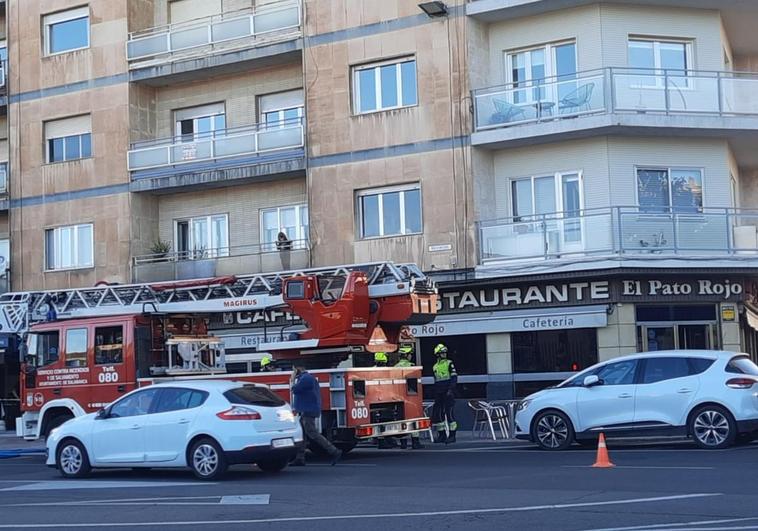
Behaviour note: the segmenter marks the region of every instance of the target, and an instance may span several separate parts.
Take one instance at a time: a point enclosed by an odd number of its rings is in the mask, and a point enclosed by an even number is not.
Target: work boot
[[[438,433],[437,431],[437,435],[435,438],[434,443],[445,443],[447,439],[447,435],[445,431],[439,431]]]
[[[417,449],[423,449],[424,447],[424,445],[422,444],[418,438],[412,438],[412,449],[416,450]]]
[[[450,434],[445,441],[446,444],[451,444],[456,442],[456,431],[451,431]]]
[[[330,463],[331,466],[335,466],[341,459],[343,456],[343,451],[339,450],[334,454],[333,453]]]

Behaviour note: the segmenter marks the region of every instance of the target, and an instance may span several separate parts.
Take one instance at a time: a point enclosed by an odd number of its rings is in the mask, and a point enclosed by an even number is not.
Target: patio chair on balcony
[[[493,98],[492,101],[496,111],[491,117],[490,120],[490,125],[505,124],[527,118],[526,116],[524,108],[511,104],[505,101]]]
[[[595,84],[593,83],[587,83],[582,85],[564,97],[559,102],[559,114],[569,114],[582,111],[587,111],[591,110],[591,100]]]

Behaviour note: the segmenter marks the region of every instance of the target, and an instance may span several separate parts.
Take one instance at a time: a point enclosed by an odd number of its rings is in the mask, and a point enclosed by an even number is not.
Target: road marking
[[[228,495],[194,496],[150,498],[130,498],[81,500],[58,502],[17,503],[1,504],[0,507],[30,507],[53,506],[96,506],[101,505],[116,506],[177,505],[216,505],[223,504],[246,505],[268,505],[270,501],[270,494],[258,494],[254,495]],[[200,501],[202,500],[216,500],[214,501]]]
[[[743,518],[739,518],[712,520],[704,520],[696,521],[661,524],[653,524],[634,526],[607,528],[598,528],[584,531],[644,531],[648,530],[652,531],[656,530],[669,529],[685,526],[696,525],[711,525],[729,523],[744,522],[754,520],[758,520],[758,517],[747,517]]]
[[[175,482],[121,481],[74,480],[67,480],[62,480],[36,482],[24,485],[2,488],[0,492],[9,491],[28,491],[51,490],[95,489],[122,488],[144,488],[212,485],[214,483],[188,482]]]
[[[338,515],[267,518],[228,520],[180,521],[128,522],[111,522],[94,523],[90,522],[76,523],[30,523],[0,524],[0,529],[17,528],[91,528],[167,526],[187,526],[210,525],[215,526],[266,523],[375,519],[419,517],[504,513],[515,512],[526,512],[542,510],[554,510],[589,507],[651,503],[668,501],[722,496],[721,492],[692,494],[587,502],[518,507],[471,509],[401,513],[356,514]]]
[[[261,495],[232,495],[222,496],[220,500],[220,504],[243,505],[268,505],[270,500],[270,495],[266,494]]]
[[[374,467],[378,466],[377,464],[363,463],[347,463],[340,461],[337,465],[332,465],[329,463],[311,463],[306,465],[309,467],[330,467],[335,466],[340,468],[345,467]]]
[[[620,465],[622,466],[616,465],[614,469],[640,469],[663,470],[714,470],[716,467],[683,466],[646,466]],[[561,468],[594,468],[590,465],[562,465]]]

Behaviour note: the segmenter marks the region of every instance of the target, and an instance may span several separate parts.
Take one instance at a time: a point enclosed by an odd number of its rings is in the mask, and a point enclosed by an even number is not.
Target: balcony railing
[[[141,255],[133,257],[133,274],[135,282],[147,282],[167,280],[183,280],[196,278],[287,270],[308,267],[310,258],[310,243],[305,240],[295,240],[290,242],[290,250],[278,250],[275,243],[257,244],[200,250]]]
[[[627,207],[616,206],[605,208],[553,213],[479,222],[480,262],[503,261],[521,261],[600,256],[620,256],[651,258],[670,256],[705,256],[758,255],[758,210],[739,210],[723,208],[681,209]]]
[[[556,120],[588,114],[616,113],[706,115],[725,116],[758,115],[758,74],[754,73],[615,68],[596,70],[482,89],[474,91],[475,129],[479,131],[528,123]]]
[[[262,154],[276,151],[304,147],[304,128],[302,119],[290,119],[279,123],[261,124],[206,133],[185,135],[161,139],[133,143],[128,153],[128,169],[132,171],[202,162],[241,156]]]
[[[127,43],[127,57],[129,61],[142,60],[213,45],[226,44],[239,39],[252,38],[266,43],[275,41],[282,37],[288,39],[299,35],[301,26],[301,10],[299,1],[283,1],[257,8],[238,11],[198,19],[186,22],[156,27],[141,31],[130,33]]]

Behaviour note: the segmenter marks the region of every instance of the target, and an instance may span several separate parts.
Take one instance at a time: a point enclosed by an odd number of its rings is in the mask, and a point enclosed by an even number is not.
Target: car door
[[[697,392],[700,384],[695,369],[686,357],[665,356],[645,358],[643,365],[635,399],[635,422],[657,425],[683,426],[686,420],[686,416]]]
[[[607,430],[618,429],[633,422],[635,403],[635,380],[638,364],[638,360],[625,360],[606,364],[593,372],[599,379],[598,385],[580,388],[577,394],[577,413],[579,421],[578,431],[598,431],[602,428]]]
[[[176,387],[161,387],[156,406],[147,417],[146,436],[146,461],[151,462],[166,462],[173,461],[184,455],[187,446],[189,429],[192,425],[208,395],[205,391]]]
[[[131,394],[116,402],[106,410],[106,415],[98,417],[94,423],[92,438],[92,444],[95,464],[139,463],[144,461],[145,455],[145,430],[147,415],[157,394],[157,389],[149,388]]]

